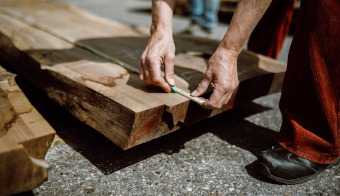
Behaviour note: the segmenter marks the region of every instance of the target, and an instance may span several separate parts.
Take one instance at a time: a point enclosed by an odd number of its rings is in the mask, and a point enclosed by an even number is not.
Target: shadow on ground
[[[51,125],[55,129],[57,133],[67,144],[86,158],[106,175],[122,169],[157,154],[163,153],[170,154],[179,152],[183,148],[185,143],[206,133],[210,132],[231,144],[249,151],[257,157],[259,156],[261,151],[268,148],[273,145],[277,137],[277,133],[271,130],[255,125],[244,120],[244,117],[270,109],[254,103],[250,103],[217,116],[194,125],[190,127],[179,130],[166,136],[135,147],[125,151],[120,148],[95,130],[91,128],[74,117],[60,106],[48,98],[45,93],[35,88],[24,79],[19,76],[15,79],[22,90],[31,102],[42,115]],[[253,163],[246,167],[249,174],[255,178],[263,181],[264,180],[253,167],[257,165]],[[53,147],[63,144],[55,143]]]

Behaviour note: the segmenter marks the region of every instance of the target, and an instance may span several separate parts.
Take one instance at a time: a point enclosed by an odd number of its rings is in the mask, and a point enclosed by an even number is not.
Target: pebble
[[[186,184],[186,189],[191,192],[192,191],[192,187],[188,184]]]

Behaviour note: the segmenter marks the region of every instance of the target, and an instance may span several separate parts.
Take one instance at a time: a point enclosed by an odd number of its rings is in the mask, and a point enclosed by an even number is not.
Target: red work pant
[[[280,108],[283,116],[283,122],[279,137],[279,143],[289,151],[299,156],[318,163],[327,164],[334,162],[340,155],[340,91],[340,0],[302,0],[299,15],[296,32],[289,52],[287,72],[285,76],[280,104]]]
[[[273,0],[271,4],[262,18],[252,33],[249,39],[248,46],[248,50],[250,50],[273,58],[277,58],[283,46],[286,37],[288,33],[294,11],[295,0]]]

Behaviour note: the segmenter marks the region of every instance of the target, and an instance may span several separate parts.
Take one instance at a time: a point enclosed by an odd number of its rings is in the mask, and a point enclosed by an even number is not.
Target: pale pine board
[[[55,133],[54,129],[50,126],[30,103],[21,90],[17,85],[15,81],[15,75],[8,72],[0,66],[0,161],[0,195],[8,195],[31,190],[43,181],[47,176],[47,171],[48,165],[45,161],[44,158],[53,140]]]

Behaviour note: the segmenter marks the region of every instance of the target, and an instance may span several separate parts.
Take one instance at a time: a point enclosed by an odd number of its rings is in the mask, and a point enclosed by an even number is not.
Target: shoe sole
[[[261,171],[262,175],[274,181],[284,184],[298,184],[309,181],[317,176],[325,170],[330,168],[334,166],[340,162],[340,159],[339,159],[334,162],[326,167],[318,171],[314,174],[309,176],[304,177],[290,180],[280,178],[271,174],[268,167],[262,163],[261,162],[261,167],[262,167],[260,171]]]

